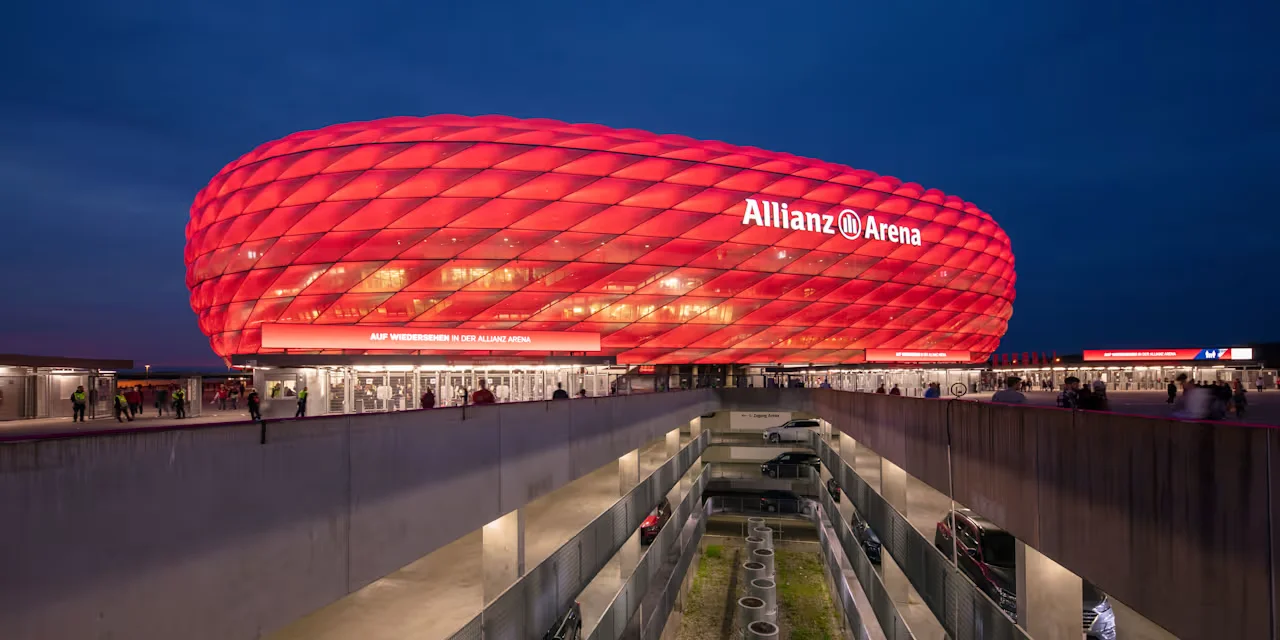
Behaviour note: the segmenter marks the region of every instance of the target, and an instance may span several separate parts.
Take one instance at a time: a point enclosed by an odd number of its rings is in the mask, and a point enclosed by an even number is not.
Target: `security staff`
[[[119,422],[125,422],[123,418],[127,418],[129,422],[134,420],[129,411],[129,403],[124,393],[118,390],[114,402],[115,416]]]
[[[87,401],[87,396],[82,385],[77,387],[76,391],[71,394],[71,400],[73,404],[73,422],[85,422],[85,413]]]
[[[176,417],[180,419],[186,417],[186,403],[185,405],[186,393],[180,386],[173,391],[172,395]]]
[[[302,390],[297,393],[297,410],[294,417],[306,417],[306,403],[308,395],[308,387],[304,386]]]

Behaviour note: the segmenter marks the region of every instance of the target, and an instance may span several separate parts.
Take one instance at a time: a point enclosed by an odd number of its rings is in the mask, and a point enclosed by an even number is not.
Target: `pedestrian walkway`
[[[176,419],[171,412],[162,417],[157,417],[153,408],[151,412],[134,417],[133,421],[119,422],[113,417],[102,417],[81,422],[73,422],[70,417],[0,421],[0,441],[55,435],[89,433],[135,429],[149,429],[180,425],[194,425],[249,421],[248,409],[219,411],[205,409],[199,417]]]

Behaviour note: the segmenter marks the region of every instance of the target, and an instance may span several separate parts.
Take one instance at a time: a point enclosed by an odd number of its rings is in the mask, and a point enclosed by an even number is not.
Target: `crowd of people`
[[[1244,419],[1248,404],[1246,385],[1238,381],[1225,382],[1216,380],[1209,383],[1195,381],[1182,373],[1175,380],[1168,383],[1168,403],[1173,404],[1173,415],[1178,418],[1221,420],[1233,413],[1236,419]],[[1263,388],[1259,381],[1259,392]]]

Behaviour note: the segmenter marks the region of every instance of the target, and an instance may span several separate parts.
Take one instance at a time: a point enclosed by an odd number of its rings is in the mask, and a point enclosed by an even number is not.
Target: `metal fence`
[[[707,498],[707,514],[714,515],[725,513],[755,515],[791,515],[806,518],[812,518],[816,512],[817,506],[813,500],[801,497],[776,498],[768,496],[712,496]]]
[[[638,528],[643,520],[658,506],[678,480],[704,451],[710,440],[710,432],[705,430],[605,512],[592,521],[576,535],[508,588],[451,638],[456,640],[503,639],[520,639],[539,640]],[[701,475],[697,484],[699,494],[705,481]]]
[[[821,436],[815,434],[810,442],[852,503],[880,539],[882,546],[898,565],[950,637],[956,640],[1021,640],[1030,638],[1003,611],[960,572],[952,561],[940,551],[874,490],[837,454]],[[884,620],[877,608],[877,617]]]
[[[705,520],[701,505],[702,494],[710,475],[704,471],[700,473],[681,502],[673,511],[672,516],[645,552],[631,575],[626,581],[589,636],[589,640],[615,640],[625,637],[634,637],[637,630],[642,638],[655,638],[660,635],[667,614],[658,615],[662,607],[641,609],[641,604],[649,595],[652,588],[660,585],[665,589],[656,596],[668,614],[676,595],[669,593],[674,585],[677,590],[705,528]]]
[[[867,597],[876,618],[887,640],[906,640],[914,637],[889,594],[880,575],[855,534],[849,522],[845,520],[828,491],[820,491],[821,515],[826,517],[827,522],[819,521],[819,537],[832,575],[844,575],[840,556],[846,559]],[[863,624],[852,598],[852,593],[847,582],[838,594],[847,619],[856,636],[863,637],[858,627]],[[844,553],[838,555],[833,551],[837,548]]]

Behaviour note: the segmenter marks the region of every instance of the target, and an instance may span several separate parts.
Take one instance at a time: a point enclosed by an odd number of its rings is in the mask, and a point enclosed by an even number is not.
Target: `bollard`
[[[759,562],[765,566],[765,578],[771,578],[775,575],[774,570],[774,551],[771,549],[758,549],[751,552],[751,559],[755,561]]]
[[[751,532],[751,536],[765,540],[765,548],[773,548],[774,545],[773,532],[772,528],[765,526],[755,528]]]
[[[744,562],[742,566],[745,572],[748,583],[756,579],[765,578],[765,567],[762,563],[755,561]]]
[[[764,620],[777,623],[777,615],[776,584],[773,579],[767,578],[758,578],[749,580],[749,586],[748,593],[754,597],[761,599],[765,603],[764,610]]]
[[[747,624],[745,636],[747,640],[777,640],[779,637],[779,629],[776,624],[766,621],[755,621],[748,625]]]
[[[738,599],[739,617],[740,627],[746,628],[754,622],[760,621],[764,621],[764,612],[765,602],[758,598],[751,596],[746,596]]]
[[[762,538],[755,536],[745,538],[748,555],[757,549],[763,549],[772,548],[768,545],[767,541]]]

